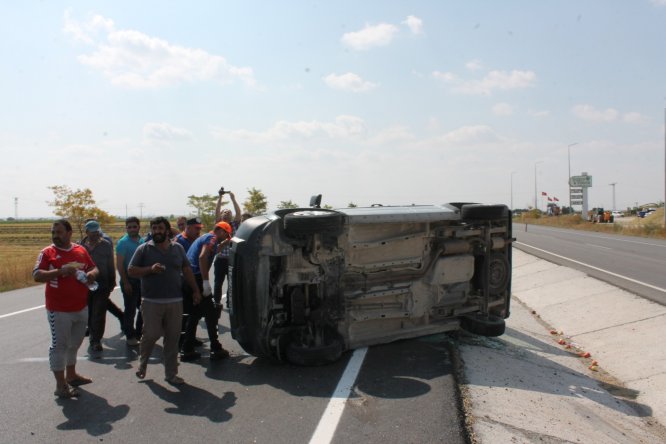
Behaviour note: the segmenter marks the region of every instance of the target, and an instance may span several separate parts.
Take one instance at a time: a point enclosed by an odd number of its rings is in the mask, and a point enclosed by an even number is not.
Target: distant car
[[[613,217],[616,218],[620,217],[618,218],[624,217],[624,213],[620,211],[613,211],[612,214]]]
[[[505,332],[505,318],[509,317],[512,237],[511,213],[505,205],[491,205],[452,203],[443,205],[409,206],[377,206],[329,210],[317,208],[284,209],[249,219],[241,224],[233,239],[230,259],[228,297],[232,337],[251,355],[302,365],[319,365],[336,361],[344,350],[459,329],[484,336],[499,336]]]

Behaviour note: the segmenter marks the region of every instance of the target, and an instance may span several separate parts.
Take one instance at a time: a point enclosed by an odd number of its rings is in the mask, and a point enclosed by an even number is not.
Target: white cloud
[[[192,133],[185,129],[172,126],[166,123],[154,123],[146,123],[143,128],[143,136],[145,140],[161,142],[180,141],[192,140]]]
[[[492,111],[495,115],[502,116],[509,116],[513,115],[514,110],[512,106],[506,103],[498,103],[493,106]]]
[[[609,108],[605,110],[598,110],[594,107],[590,105],[577,105],[572,108],[572,113],[577,117],[583,120],[598,122],[611,122],[617,120],[620,114],[618,111],[612,108]]]
[[[423,21],[419,18],[415,16],[411,15],[409,15],[402,23],[407,25],[412,33],[415,34],[421,34],[423,31]]]
[[[378,86],[378,84],[363,80],[360,76],[350,72],[349,73],[338,75],[333,73],[323,78],[326,85],[334,89],[355,92],[365,92],[373,89]]]
[[[94,47],[93,52],[77,57],[81,63],[101,71],[114,85],[136,89],[154,88],[205,81],[216,81],[224,84],[239,80],[250,86],[255,86],[255,81],[252,69],[248,67],[239,67],[229,64],[224,57],[208,53],[204,50],[175,45],[165,40],[150,36],[135,30],[116,30],[113,21],[97,15],[85,23],[75,22],[66,12],[65,19],[64,32]],[[99,32],[105,33],[105,39],[97,36]]]
[[[647,117],[637,112],[628,112],[630,113],[625,113],[622,118],[625,123],[636,124],[644,124],[648,122],[649,120]],[[663,1],[666,2],[666,0]]]
[[[466,63],[465,66],[468,70],[473,71],[477,71],[483,68],[483,65],[481,61],[477,59],[475,59]]]
[[[440,137],[439,140],[443,142],[454,144],[468,144],[483,143],[496,140],[498,138],[494,131],[490,127],[483,125],[473,125],[469,126],[465,126],[452,131]]]
[[[548,110],[530,110],[528,113],[532,116],[539,118],[541,118],[546,117],[550,115],[550,111]]]
[[[452,82],[456,80],[457,78],[453,73],[447,72],[434,71],[432,74],[433,78],[443,81],[448,82]]]
[[[220,140],[237,142],[241,141],[258,144],[304,139],[322,138],[329,139],[339,139],[354,138],[364,136],[367,131],[365,123],[361,118],[347,115],[342,115],[335,118],[334,122],[308,121],[300,121],[294,122],[280,121],[265,131],[233,130],[222,128],[214,129],[212,133],[214,137]]]
[[[666,0],[651,0],[651,3],[656,6],[666,6]]]
[[[385,46],[391,43],[394,37],[398,33],[398,29],[395,25],[384,23],[376,25],[370,25],[366,24],[362,30],[353,32],[346,33],[341,37],[341,42],[352,49],[360,51],[370,49],[374,47]]]
[[[489,95],[496,90],[506,90],[527,88],[533,86],[536,80],[536,74],[532,71],[511,70],[510,72],[494,70],[487,73],[483,79],[477,80],[464,80],[460,79],[452,73],[446,72],[434,71],[432,75],[436,79],[453,84],[453,91],[464,94],[477,95]]]
[[[491,71],[482,80],[475,80],[465,81],[456,86],[455,91],[466,94],[479,95],[489,95],[495,90],[506,90],[527,88],[533,86],[537,75],[531,71],[512,70],[511,72],[501,71]]]

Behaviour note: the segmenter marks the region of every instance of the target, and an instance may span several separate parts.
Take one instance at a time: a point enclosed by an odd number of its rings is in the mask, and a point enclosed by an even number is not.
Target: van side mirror
[[[310,199],[310,207],[316,208],[320,208],[322,198],[322,194],[318,194],[320,195],[313,195]]]

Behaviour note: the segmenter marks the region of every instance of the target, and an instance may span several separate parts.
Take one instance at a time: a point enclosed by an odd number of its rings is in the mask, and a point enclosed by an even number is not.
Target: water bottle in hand
[[[90,284],[88,284],[87,280],[87,276],[85,272],[81,270],[77,270],[76,275],[77,280],[83,284],[87,286],[90,291],[94,291],[98,289],[99,285],[96,281]]]

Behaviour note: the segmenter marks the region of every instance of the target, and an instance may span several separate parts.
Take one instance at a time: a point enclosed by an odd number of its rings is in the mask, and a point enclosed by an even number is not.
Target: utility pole
[[[514,171],[512,172],[511,173],[511,184],[510,193],[511,191],[510,208],[512,212],[514,208],[513,201],[513,175],[517,173],[518,172]]]
[[[534,165],[534,208],[538,210],[537,197],[537,166],[538,164],[544,162],[542,161],[536,161]]]
[[[140,219],[142,219],[142,212],[144,205],[144,203],[139,203],[138,206],[140,210]]]
[[[18,220],[18,197],[15,197],[14,200],[15,211],[15,215],[14,216],[15,220]]]
[[[568,178],[569,198],[569,206],[570,210],[572,208],[571,201],[571,171],[570,152],[570,148],[578,144],[578,142],[574,142],[576,143],[569,144],[567,148],[568,152]]]
[[[616,207],[615,190],[615,186],[617,183],[608,184],[613,187],[612,194],[612,203],[613,203],[612,207],[613,211],[616,211]]]

